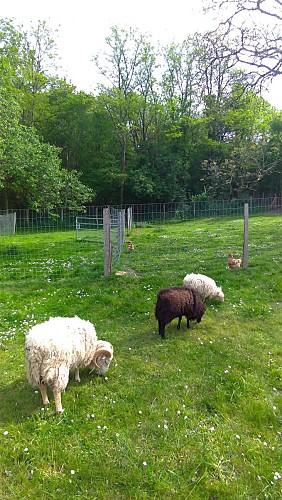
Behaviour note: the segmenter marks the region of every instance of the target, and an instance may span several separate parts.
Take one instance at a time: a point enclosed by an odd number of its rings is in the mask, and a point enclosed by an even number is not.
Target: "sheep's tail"
[[[47,385],[53,389],[55,388],[61,391],[65,390],[68,383],[69,377],[69,371],[68,367],[64,365],[50,366],[49,363],[39,362],[38,363],[38,359],[32,359],[29,357],[27,357],[27,373],[29,382],[34,386],[40,386],[41,383]]]

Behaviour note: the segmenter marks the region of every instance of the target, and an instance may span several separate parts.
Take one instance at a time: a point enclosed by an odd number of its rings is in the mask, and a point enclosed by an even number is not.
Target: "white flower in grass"
[[[230,373],[228,372],[230,371],[226,369],[224,372],[226,374]]]
[[[147,462],[145,461],[143,461],[143,466],[147,466]]]
[[[4,431],[3,434],[4,436],[8,435],[8,431]]]
[[[236,436],[236,439],[240,439],[240,435],[236,434],[235,438]]]
[[[177,415],[180,415],[181,413],[181,411],[179,409],[177,412]]]
[[[29,451],[27,447],[25,447],[23,451],[26,452],[28,452]]]
[[[210,430],[211,432],[215,431],[215,427],[211,427]]]
[[[139,410],[138,413],[141,414],[142,414],[142,410]]]
[[[273,406],[273,410],[276,410],[277,408],[274,404]]]
[[[281,475],[277,472],[275,472],[274,475],[274,480],[276,480],[281,479]]]
[[[168,425],[166,424],[164,424],[164,429],[167,430],[168,429]]]
[[[71,475],[74,475],[75,473],[76,472],[72,469],[70,472]]]

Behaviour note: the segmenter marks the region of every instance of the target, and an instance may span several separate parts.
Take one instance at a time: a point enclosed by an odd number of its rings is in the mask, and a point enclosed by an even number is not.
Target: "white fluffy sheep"
[[[205,275],[199,274],[195,274],[191,273],[186,275],[183,280],[183,285],[186,286],[192,287],[198,291],[203,300],[212,299],[217,299],[222,302],[224,301],[224,294],[221,287],[218,287],[213,279]]]
[[[61,400],[61,392],[65,390],[69,379],[69,371],[75,370],[75,380],[80,382],[79,371],[79,367],[90,366],[94,365],[92,370],[96,368],[101,375],[106,372],[113,357],[113,346],[108,342],[98,340],[94,325],[88,321],[75,317],[70,318],[62,317],[54,317],[43,323],[35,325],[27,334],[25,344],[28,378],[31,384],[40,388],[43,404],[48,404],[47,385],[52,389],[54,397],[57,414],[63,411]]]

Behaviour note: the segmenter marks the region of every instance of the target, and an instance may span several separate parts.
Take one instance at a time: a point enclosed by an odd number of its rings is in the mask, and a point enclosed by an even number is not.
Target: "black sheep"
[[[185,316],[187,320],[187,328],[190,328],[189,320],[195,320],[199,323],[205,311],[205,306],[198,292],[191,287],[177,286],[173,286],[173,287],[161,289],[158,293],[155,311],[155,315],[159,326],[159,335],[163,338],[165,338],[165,326],[175,318],[179,317],[177,328],[179,329],[180,327],[182,316]]]

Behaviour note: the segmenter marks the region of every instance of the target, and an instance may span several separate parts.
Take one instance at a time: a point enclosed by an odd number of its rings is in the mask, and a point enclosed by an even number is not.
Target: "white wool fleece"
[[[26,337],[26,356],[28,376],[30,383],[35,386],[43,383],[51,387],[62,391],[66,388],[69,377],[69,371],[84,366],[88,366],[91,362],[97,346],[97,336],[94,326],[89,322],[76,317],[70,318],[59,317],[51,318],[45,322],[34,326],[29,332]]]
[[[211,278],[205,275],[199,274],[195,274],[191,273],[186,275],[183,280],[183,285],[192,287],[198,291],[203,300],[210,299],[217,299],[223,302],[224,300],[224,294],[221,288],[217,286],[215,281]]]

